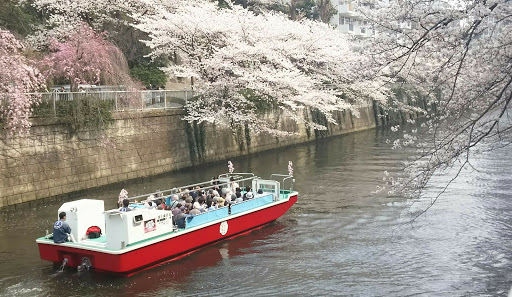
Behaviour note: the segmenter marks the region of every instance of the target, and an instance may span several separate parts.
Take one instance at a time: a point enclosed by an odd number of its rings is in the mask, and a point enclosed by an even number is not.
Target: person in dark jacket
[[[71,229],[69,225],[65,222],[66,218],[66,213],[62,211],[59,215],[59,220],[55,222],[54,226],[53,227],[53,239],[55,243],[63,243],[68,241],[68,237],[71,233]]]
[[[123,202],[123,207],[119,209],[119,211],[125,212],[133,210],[129,207],[129,201],[128,199],[124,199]]]

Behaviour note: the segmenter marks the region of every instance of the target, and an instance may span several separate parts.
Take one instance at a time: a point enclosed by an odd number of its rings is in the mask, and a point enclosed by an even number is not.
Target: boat
[[[140,271],[172,260],[215,242],[240,234],[269,223],[279,218],[297,201],[298,193],[293,190],[293,175],[272,174],[270,179],[263,179],[251,173],[226,173],[213,180],[128,198],[131,211],[119,209],[104,210],[104,200],[84,199],[66,202],[59,208],[57,213],[66,212],[66,221],[71,228],[70,241],[55,244],[51,233],[36,239],[41,259],[57,263],[80,270],[89,269],[128,276]],[[180,189],[193,188],[198,191],[208,191],[214,187],[229,188],[233,182],[238,183],[242,193],[253,198],[184,218],[181,224],[174,218],[172,211],[155,208],[148,208],[144,200],[150,195],[160,195],[168,205],[172,196]],[[85,234],[92,227],[98,227],[101,231],[98,238],[91,238]]]

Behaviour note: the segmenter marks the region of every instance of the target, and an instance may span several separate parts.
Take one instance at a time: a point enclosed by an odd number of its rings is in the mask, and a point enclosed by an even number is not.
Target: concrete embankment
[[[188,123],[182,120],[184,110],[165,110],[137,113],[115,113],[113,123],[103,132],[88,131],[75,133],[71,131],[67,125],[54,121],[35,119],[29,136],[12,138],[5,134],[0,135],[0,208],[54,196],[60,196],[79,191],[105,185],[162,173],[187,167],[310,141],[323,138],[376,127],[376,114],[373,106],[361,107],[359,118],[346,111],[334,115],[337,125],[329,124],[327,131],[314,131],[286,117],[270,114],[264,115],[274,121],[280,128],[296,134],[288,137],[274,137],[262,134],[256,135],[246,127],[230,127],[207,124]],[[320,124],[326,124],[325,118],[319,112],[308,112],[303,115]]]

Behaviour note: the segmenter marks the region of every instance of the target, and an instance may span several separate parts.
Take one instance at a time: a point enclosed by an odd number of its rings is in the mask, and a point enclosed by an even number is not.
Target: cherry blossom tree
[[[30,125],[29,117],[31,116],[33,106],[39,103],[40,96],[27,94],[36,91],[44,87],[43,82],[43,77],[34,66],[32,62],[23,55],[23,51],[25,47],[13,34],[8,31],[0,29],[0,121],[6,129],[15,134],[26,134]]]
[[[50,40],[56,39],[61,41],[66,39],[69,32],[75,31],[85,23],[97,31],[104,31],[109,24],[124,25],[130,26],[130,21],[123,17],[128,13],[135,11],[144,11],[147,6],[144,1],[132,0],[100,0],[96,1],[88,0],[70,0],[66,1],[44,0],[17,0],[23,4],[30,4],[39,11],[42,15],[46,16],[45,23],[40,25],[35,28],[35,33],[27,38],[27,42],[36,48],[43,50],[47,48]]]
[[[172,7],[156,4],[151,7],[154,13],[132,14],[138,23],[137,28],[148,33],[151,39],[146,43],[153,49],[152,56],[169,55],[177,51],[184,63],[166,68],[167,73],[180,77],[193,77],[197,79],[196,90],[202,95],[196,100],[189,103],[187,120],[205,121],[222,124],[231,123],[249,125],[256,132],[264,131],[279,135],[282,131],[256,115],[261,106],[273,107],[299,122],[306,107],[320,110],[330,122],[335,123],[331,112],[347,109],[358,115],[357,105],[366,104],[369,98],[383,100],[387,97],[384,89],[378,89],[377,81],[366,79],[363,74],[354,71],[365,58],[352,51],[344,37],[324,24],[307,20],[295,23],[282,14],[270,12],[257,14],[235,5],[227,9],[219,9],[216,4],[206,1],[182,1],[181,5]],[[326,127],[306,120],[306,124],[320,130]]]
[[[50,42],[50,53],[41,62],[41,66],[49,78],[63,78],[70,81],[72,91],[76,91],[79,83],[96,83],[113,84],[117,85],[130,83],[127,65],[123,55],[117,47],[104,39],[102,34],[98,34],[92,30],[89,26],[82,24],[77,30],[71,33],[65,41],[61,42],[55,39]]]
[[[375,10],[362,10],[363,14],[371,21],[379,32],[378,36],[365,44],[377,75],[387,78],[389,84],[416,91],[429,101],[429,106],[420,108],[427,120],[422,124],[424,134],[405,131],[405,138],[399,138],[394,143],[394,147],[413,146],[419,148],[419,155],[406,164],[407,177],[395,183],[396,189],[408,189],[410,194],[419,195],[434,174],[452,169],[455,178],[463,168],[473,166],[471,157],[482,152],[500,148],[510,144],[512,123],[509,114],[512,97],[512,8],[509,1],[503,0],[481,1],[428,1],[406,0],[378,4]],[[409,92],[410,99],[415,100],[414,92]]]

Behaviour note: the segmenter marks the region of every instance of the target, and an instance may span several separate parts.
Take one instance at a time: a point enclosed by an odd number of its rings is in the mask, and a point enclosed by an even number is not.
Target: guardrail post
[[[167,108],[167,101],[166,96],[167,92],[166,91],[162,92],[164,93],[164,108]]]
[[[53,98],[52,101],[54,116],[55,118],[56,116],[56,94],[54,91],[52,98]]]
[[[118,91],[116,91],[115,94],[115,106],[114,106],[116,113],[118,110]]]

